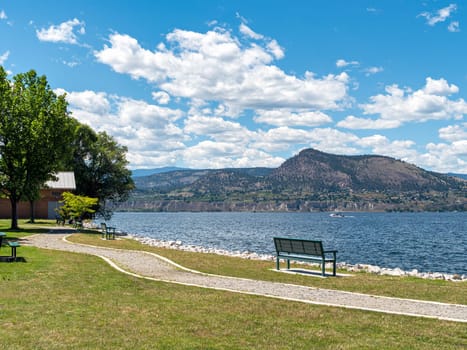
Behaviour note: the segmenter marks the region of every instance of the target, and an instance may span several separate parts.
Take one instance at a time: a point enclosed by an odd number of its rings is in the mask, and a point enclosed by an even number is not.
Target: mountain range
[[[143,169],[138,169],[132,170],[132,176],[133,178],[140,177],[148,176],[160,173],[164,173],[173,171],[182,170],[187,170],[187,169],[176,167],[161,167],[163,168]]]
[[[326,153],[311,149],[305,149],[276,168],[255,168],[203,169],[199,170],[178,168],[162,170],[147,176],[134,175],[136,188],[129,200],[115,208],[119,210],[178,211],[324,211],[328,210],[377,211],[467,210],[467,181],[458,175],[441,174],[424,170],[414,165],[389,157],[373,155],[345,156]]]

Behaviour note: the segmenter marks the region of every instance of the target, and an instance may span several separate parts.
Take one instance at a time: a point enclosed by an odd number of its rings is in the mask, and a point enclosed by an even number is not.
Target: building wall
[[[52,189],[45,189],[41,191],[41,199],[34,203],[35,213],[35,218],[40,219],[55,219],[55,214],[53,210],[49,210],[49,208],[54,208],[58,206],[61,199],[62,201],[62,193],[70,190]],[[0,198],[0,219],[7,219],[11,218],[11,205],[9,199]],[[19,202],[17,207],[18,215],[18,219],[25,219],[30,218],[30,206],[29,202]]]

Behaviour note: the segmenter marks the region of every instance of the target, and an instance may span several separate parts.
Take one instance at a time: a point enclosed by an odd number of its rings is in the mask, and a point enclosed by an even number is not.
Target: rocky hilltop
[[[122,210],[171,211],[327,211],[331,210],[350,211],[426,211],[467,210],[467,181],[458,177],[430,172],[405,162],[388,157],[372,155],[348,156],[330,154],[311,149],[306,149],[286,161],[278,168],[254,168],[203,170],[184,169],[154,174],[135,178],[136,189],[129,200],[114,209]]]
[[[312,149],[303,150],[299,155],[288,160],[277,169],[272,172],[270,178],[274,180],[278,187],[292,188],[296,191],[329,191],[336,192],[350,190],[359,192],[364,191],[389,191],[396,192],[419,191],[447,191],[462,188],[463,184],[454,178],[427,171],[408,163],[397,160],[389,157],[369,155],[361,156],[343,156],[329,154]]]

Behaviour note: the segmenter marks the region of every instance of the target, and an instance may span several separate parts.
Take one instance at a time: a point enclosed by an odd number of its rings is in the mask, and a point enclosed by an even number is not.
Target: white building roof
[[[53,189],[64,189],[75,190],[76,188],[76,184],[75,179],[74,172],[58,172],[55,176],[57,177],[57,181],[50,180],[46,182],[46,187]]]

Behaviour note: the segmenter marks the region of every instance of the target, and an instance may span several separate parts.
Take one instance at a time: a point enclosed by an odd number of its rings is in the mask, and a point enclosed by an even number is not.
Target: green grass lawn
[[[21,246],[17,251],[26,262],[0,263],[0,349],[411,349],[464,349],[467,345],[467,324],[313,305],[268,298],[185,286],[139,279],[118,272],[98,257]],[[431,294],[443,299],[442,294],[453,292],[459,296],[452,298],[465,301],[466,283],[461,283],[387,278],[362,274],[349,278],[334,278],[324,279],[286,275],[270,271],[273,262],[260,262],[203,254],[196,254],[160,249],[154,250],[186,266],[211,272],[293,282],[343,289],[359,289],[356,285],[365,284],[361,288],[383,293],[393,284],[399,284],[386,294],[393,294],[401,286],[414,284],[427,291],[420,293],[427,297]],[[72,240],[150,250],[134,241],[102,241],[95,235],[74,235]],[[27,233],[7,232],[8,236],[14,235],[20,238],[35,231],[29,227]],[[1,250],[3,255],[7,250],[4,246]]]

